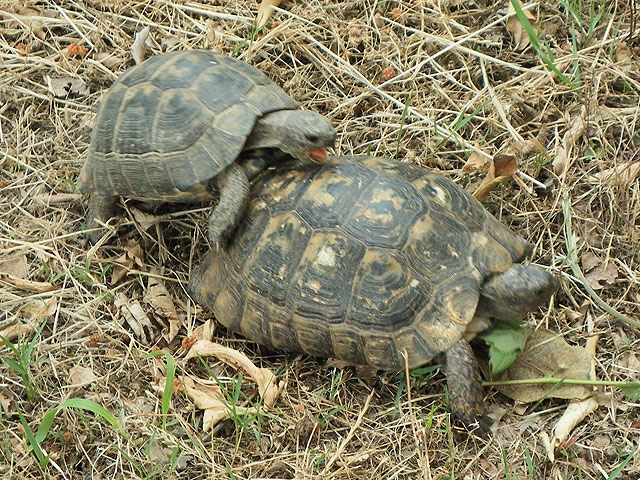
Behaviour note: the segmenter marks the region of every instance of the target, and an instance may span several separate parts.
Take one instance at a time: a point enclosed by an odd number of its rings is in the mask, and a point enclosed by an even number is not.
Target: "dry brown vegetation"
[[[211,315],[195,307],[184,289],[191,267],[206,250],[206,208],[160,210],[161,222],[144,231],[144,219],[129,201],[114,234],[90,250],[82,244],[85,204],[75,185],[86,151],[96,106],[111,83],[133,63],[130,49],[136,33],[148,25],[154,42],[145,56],[175,49],[205,48],[233,55],[259,68],[307,108],[328,115],[339,133],[334,153],[387,155],[437,170],[473,192],[485,176],[490,158],[515,160],[522,174],[500,183],[483,201],[490,211],[536,245],[535,261],[563,273],[563,286],[549,307],[529,316],[529,325],[561,332],[572,346],[597,337],[595,373],[602,380],[638,380],[640,363],[638,330],[620,323],[594,303],[561,258],[567,253],[561,199],[571,198],[581,266],[596,293],[619,312],[636,319],[640,316],[640,184],[638,178],[640,135],[640,32],[632,3],[571,0],[533,4],[530,12],[544,51],[573,86],[549,72],[518,25],[507,19],[508,2],[449,0],[440,2],[371,0],[284,2],[255,39],[251,33],[258,6],[256,1],[3,1],[0,23],[0,249],[0,331],[16,325],[43,327],[26,362],[32,390],[7,362],[0,363],[0,475],[4,478],[329,478],[333,479],[640,478],[640,406],[615,388],[600,388],[606,399],[556,450],[555,462],[550,461],[541,440],[565,409],[567,400],[548,400],[522,407],[490,387],[485,389],[487,406],[500,419],[489,439],[450,425],[441,373],[412,378],[409,392],[403,388],[403,374],[366,376],[352,368],[339,369],[320,359],[269,351],[219,328],[216,340],[243,352],[257,364],[277,371],[286,384],[275,408],[246,422],[227,420],[203,434],[201,413],[177,386],[165,425],[160,412],[164,361],[143,356],[157,347],[166,347],[156,324],[145,341],[130,328],[113,299],[136,303],[155,321],[151,307],[143,300],[150,276],[164,280],[183,323],[179,341]],[[128,436],[121,436],[101,416],[73,408],[62,409],[42,446],[53,462],[43,468],[30,448],[18,412],[35,432],[46,411],[71,398],[90,399],[113,413]],[[171,344],[178,371],[209,375],[201,364],[182,362],[179,345]],[[238,374],[211,360],[208,367],[232,388]],[[89,383],[77,387],[70,376],[83,366]],[[34,334],[30,332],[12,341],[22,352]],[[1,349],[2,358],[17,358],[6,348]],[[478,168],[469,172],[462,169],[469,160]],[[244,382],[247,396],[256,393]]]

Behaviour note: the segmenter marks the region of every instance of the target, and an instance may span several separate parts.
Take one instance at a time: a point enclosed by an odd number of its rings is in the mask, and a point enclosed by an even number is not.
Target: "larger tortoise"
[[[198,302],[210,307],[221,324],[259,343],[280,349],[300,351],[313,355],[335,357],[357,364],[368,364],[384,370],[401,370],[407,361],[409,368],[417,367],[444,353],[452,412],[466,424],[483,418],[483,394],[476,362],[468,340],[488,325],[488,318],[519,318],[546,302],[558,286],[554,277],[540,266],[521,264],[532,246],[498,221],[475,199],[446,178],[420,167],[376,157],[335,157],[320,166],[297,166],[277,169],[260,179],[253,189],[247,214],[226,251],[211,251],[192,274],[189,289]]]
[[[261,162],[242,163],[243,159],[262,155],[273,159],[288,155],[304,160],[322,161],[326,155],[323,149],[334,144],[335,132],[329,121],[320,114],[305,110],[257,69],[239,60],[204,50],[173,52],[155,56],[129,70],[110,87],[98,110],[86,161],[80,175],[79,184],[82,192],[91,196],[87,221],[88,228],[93,229],[111,217],[118,196],[174,202],[196,202],[213,198],[215,189],[219,190],[219,202],[210,218],[209,237],[212,243],[224,243],[244,211],[248,193],[248,174],[255,175]],[[93,243],[101,236],[95,230],[88,235]]]

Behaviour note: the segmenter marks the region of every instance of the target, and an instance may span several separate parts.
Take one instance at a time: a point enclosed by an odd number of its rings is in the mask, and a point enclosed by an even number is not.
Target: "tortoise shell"
[[[369,364],[388,371],[405,367],[403,352],[407,352],[409,368],[426,363],[462,339],[477,310],[480,289],[485,279],[508,269],[527,255],[532,247],[491,215],[476,199],[447,179],[426,169],[388,159],[371,157],[333,157],[322,166],[299,165],[269,172],[257,182],[245,217],[227,250],[211,251],[193,273],[189,288],[197,301],[210,307],[221,324],[259,343],[281,349],[305,352],[312,355],[335,357],[357,364]]]
[[[197,200],[209,198],[207,183],[237,159],[258,118],[273,111],[300,109],[299,105],[259,70],[241,61],[209,51],[193,50],[173,52],[153,57],[129,70],[110,87],[98,110],[86,161],[79,179],[81,190],[87,194],[128,196],[134,198],[160,200]]]

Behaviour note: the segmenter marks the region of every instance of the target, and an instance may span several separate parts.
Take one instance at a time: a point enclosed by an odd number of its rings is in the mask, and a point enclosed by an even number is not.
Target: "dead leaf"
[[[177,36],[173,35],[169,35],[167,36],[163,36],[160,41],[160,45],[163,51],[167,51],[171,49],[178,44],[180,40]]]
[[[610,168],[589,176],[588,181],[594,184],[604,184],[625,187],[632,183],[640,174],[640,162],[633,162],[631,163],[626,163]]]
[[[2,391],[4,390],[0,390],[0,412],[6,415],[6,413],[12,411],[16,411],[14,410],[9,410],[12,406],[13,402],[12,398],[7,395],[11,394],[9,390]],[[7,394],[3,393],[7,391]]]
[[[89,94],[89,89],[83,79],[66,76],[62,77],[52,77],[48,75],[45,75],[45,81],[50,92],[55,96],[61,98],[67,98],[70,94],[83,96]]]
[[[113,69],[119,66],[125,62],[125,59],[122,57],[114,54],[110,52],[99,52],[94,55],[94,60],[98,61],[108,68]]]
[[[551,376],[557,378],[563,378],[585,380],[590,380],[592,356],[582,347],[568,345],[562,336],[545,329],[538,329],[529,335],[523,350],[518,356],[517,360],[504,372],[498,376],[492,377],[487,366],[483,364],[483,370],[487,377],[497,381],[522,380]],[[524,403],[535,402],[545,397],[558,398],[583,399],[591,395],[593,391],[593,387],[582,385],[564,384],[549,393],[554,385],[548,384],[532,384],[528,385],[503,385],[494,387],[500,392],[517,401]]]
[[[12,255],[14,256],[7,257],[0,262],[0,272],[6,273],[12,275],[13,277],[23,279],[27,277],[28,273],[28,268],[27,259],[25,254]]]
[[[246,355],[238,351],[207,340],[200,340],[192,346],[185,358],[187,360],[199,356],[213,356],[237,370],[243,371],[253,379],[257,383],[260,396],[263,398],[263,405],[270,407],[274,405],[280,392],[283,387],[284,383],[276,384],[277,377],[269,369],[256,367],[249,359]]]
[[[49,292],[50,291],[57,290],[61,287],[55,286],[48,282],[40,282],[19,278],[7,273],[0,272],[0,283],[7,283],[21,290],[39,293]]]
[[[69,377],[68,384],[73,387],[77,387],[89,384],[97,380],[98,378],[91,368],[85,367],[80,365],[76,365],[69,371]]]
[[[466,173],[471,173],[484,172],[488,170],[491,163],[491,159],[475,151],[473,151],[465,164],[461,170]]]
[[[9,20],[5,25],[6,28],[22,29],[26,27],[30,34],[34,35],[41,40],[46,39],[46,34],[43,28],[43,22],[36,19],[43,16],[43,12],[29,7],[18,5],[14,5],[12,9],[10,8],[0,10],[0,18],[5,18]],[[3,10],[8,13],[14,13],[17,19],[13,15],[3,14]]]
[[[517,15],[515,15],[515,10],[511,2],[509,2],[508,13],[513,15],[506,20],[505,25],[507,29],[512,35],[516,45],[515,50],[520,51],[526,48],[529,44],[529,37],[524,28]],[[528,10],[524,10],[524,14],[531,24],[536,32],[538,31],[536,24],[536,17]],[[521,8],[522,6],[521,0],[516,0]]]
[[[178,315],[170,295],[161,279],[151,275],[148,278],[148,286],[144,296],[144,301],[149,304],[156,315],[169,322],[169,332],[166,340],[170,344],[176,336],[182,324],[182,320]],[[157,271],[152,269],[150,273],[157,273]]]
[[[36,331],[36,326],[30,323],[25,324],[23,323],[8,326],[0,330],[0,335],[9,341],[13,340],[24,335]]]
[[[133,43],[131,47],[132,56],[136,64],[140,64],[143,60],[146,52],[147,44],[147,39],[149,36],[150,30],[149,26],[143,28],[143,29],[136,33]]]
[[[143,231],[147,231],[150,227],[155,225],[159,223],[161,217],[144,212],[134,207],[131,207],[130,210],[132,213],[135,220],[138,224],[142,232]]]
[[[115,284],[121,280],[134,265],[137,265],[139,269],[144,269],[145,266],[143,260],[142,253],[142,249],[139,243],[135,242],[129,244],[125,247],[124,252],[121,256],[113,260],[114,266],[111,277],[111,283]]]
[[[583,106],[580,113],[573,121],[570,127],[564,134],[561,144],[557,149],[555,158],[552,163],[553,170],[557,175],[561,175],[568,169],[569,163],[569,155],[572,147],[584,134],[586,125],[590,116],[593,118],[600,117],[600,108],[593,102],[588,106]]]
[[[614,285],[618,276],[618,269],[613,262],[610,262],[605,266],[598,257],[589,251],[585,251],[581,256],[581,261],[586,280],[588,281],[590,286],[595,290],[606,288]]]
[[[486,176],[476,190],[474,191],[473,195],[478,201],[483,201],[489,192],[516,173],[518,169],[515,155],[505,154],[497,154],[489,165],[489,169]]]
[[[212,340],[215,332],[215,323],[210,320],[207,321],[195,328],[192,333],[190,337],[195,343],[199,340]]]
[[[129,301],[122,292],[116,294],[114,305],[119,309],[122,316],[133,331],[135,336],[143,343],[146,344],[150,343],[151,337],[151,333],[153,329],[153,325],[141,305],[138,301],[129,302]]]
[[[550,441],[550,446],[554,449],[565,442],[574,428],[585,418],[597,409],[600,404],[595,395],[580,401],[572,401],[552,430],[552,435]]]
[[[261,409],[268,408],[274,405],[278,395],[283,387],[285,382],[275,385],[275,376],[267,369],[259,369],[243,354],[227,347],[202,340],[190,352],[185,359],[192,358],[197,355],[213,355],[232,366],[242,364],[242,369],[258,384],[258,388],[263,400]],[[180,376],[180,380],[188,397],[192,399],[196,407],[204,411],[203,426],[203,431],[209,431],[219,422],[229,417],[230,407],[220,387],[216,384],[209,384],[201,379],[196,382],[192,377]],[[234,405],[233,410],[235,415],[256,415],[256,407],[246,407]],[[189,354],[197,350],[193,356]]]
[[[259,29],[263,27],[268,21],[271,17],[273,13],[273,7],[278,6],[281,2],[281,0],[262,0],[260,5],[258,9],[256,20],[256,28]]]
[[[616,42],[614,58],[616,62],[618,67],[620,67],[622,71],[627,72],[635,68],[633,61],[635,56],[631,50],[626,42],[619,41],[621,42]]]
[[[192,378],[185,376],[178,377],[184,386],[186,395],[193,401],[195,406],[204,411],[204,415],[202,428],[204,432],[210,431],[216,424],[229,417],[229,409],[220,388],[216,385],[204,385],[195,382]],[[234,409],[238,410],[239,406]]]
[[[34,332],[39,324],[44,320],[56,313],[58,306],[58,297],[54,295],[49,298],[43,305],[43,300],[38,300],[23,304],[16,313],[15,317],[22,319],[15,323],[7,326],[0,330],[0,335],[10,341],[21,336]]]

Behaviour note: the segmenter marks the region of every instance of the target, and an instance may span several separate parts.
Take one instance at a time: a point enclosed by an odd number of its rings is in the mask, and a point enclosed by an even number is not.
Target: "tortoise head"
[[[559,282],[553,275],[541,267],[533,265],[514,264],[504,272],[491,277],[481,286],[480,297],[476,313],[477,316],[499,318],[503,319],[520,318],[544,304],[559,287]]]
[[[267,114],[258,120],[246,144],[244,149],[267,148],[277,148],[299,160],[322,163],[326,157],[326,148],[333,146],[335,141],[335,130],[327,118],[317,113],[305,110],[282,110]]]

